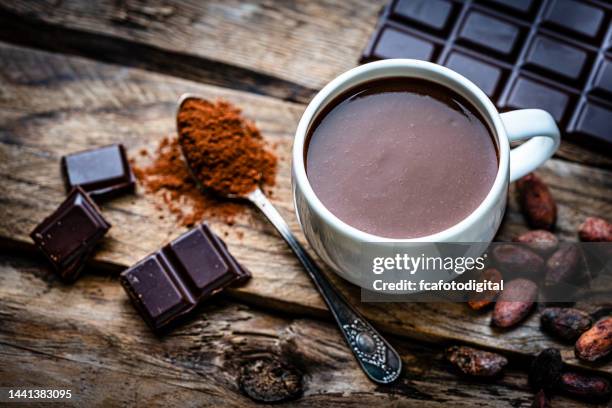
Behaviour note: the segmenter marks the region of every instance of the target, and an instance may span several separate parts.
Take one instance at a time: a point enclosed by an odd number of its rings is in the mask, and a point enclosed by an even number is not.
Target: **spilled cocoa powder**
[[[184,131],[195,142],[189,149],[190,154],[200,158],[196,175],[205,186],[217,192],[229,191],[234,194],[240,194],[260,184],[269,187],[274,185],[277,159],[274,154],[266,150],[262,137],[253,123],[241,117],[240,110],[225,101],[211,102],[203,101],[194,105],[188,100],[179,114],[179,120],[181,132],[179,136],[165,137],[152,154],[146,151],[141,151],[140,156],[151,156],[150,165],[140,166],[132,161],[133,170],[139,182],[144,188],[145,192],[159,196],[163,204],[176,218],[180,225],[189,227],[207,218],[215,218],[230,224],[234,223],[235,218],[246,206],[231,200],[224,199],[210,192],[202,191],[193,178],[183,157],[179,143],[179,137],[185,137]]]

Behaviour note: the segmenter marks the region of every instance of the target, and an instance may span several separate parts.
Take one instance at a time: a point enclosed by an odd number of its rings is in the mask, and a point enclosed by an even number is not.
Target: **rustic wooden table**
[[[475,313],[461,304],[359,304],[359,291],[327,271],[331,280],[390,340],[402,355],[406,371],[397,384],[388,387],[376,386],[364,377],[340,337],[320,297],[283,241],[255,210],[247,211],[232,228],[216,220],[209,220],[216,231],[223,234],[236,257],[255,275],[249,284],[210,302],[193,318],[163,338],[153,336],[128,301],[116,278],[119,272],[183,231],[169,215],[160,219],[156,198],[141,193],[116,199],[102,206],[104,214],[114,226],[82,277],[75,285],[62,285],[34,252],[27,233],[62,201],[64,190],[59,172],[59,158],[67,153],[114,142],[124,143],[134,158],[141,149],[153,150],[162,137],[173,134],[175,101],[181,93],[192,92],[211,99],[222,97],[243,108],[245,115],[255,121],[281,158],[278,181],[272,199],[295,232],[299,233],[291,202],[289,159],[293,132],[306,103],[321,86],[341,72],[355,66],[384,1],[355,0],[241,1],[95,1],[0,1],[0,246],[5,254],[0,257],[0,386],[60,386],[73,388],[84,405],[196,406],[218,404],[241,406],[253,403],[237,387],[238,370],[245,362],[260,357],[290,362],[304,374],[304,395],[293,404],[310,406],[385,404],[432,406],[529,406],[532,396],[526,381],[526,369],[533,354],[546,347],[560,347],[567,363],[606,375],[612,374],[612,364],[583,367],[574,357],[571,346],[560,345],[540,331],[537,312],[518,328],[500,333],[489,326],[489,313]],[[551,188],[559,207],[558,235],[565,240],[576,240],[576,228],[585,217],[612,215],[612,158],[565,142],[557,155],[538,172]],[[445,344],[466,343],[502,352],[511,358],[511,367],[501,380],[491,383],[476,382],[455,376],[441,357]],[[512,197],[498,239],[507,239],[527,229]],[[558,397],[560,406],[579,406],[576,402]]]

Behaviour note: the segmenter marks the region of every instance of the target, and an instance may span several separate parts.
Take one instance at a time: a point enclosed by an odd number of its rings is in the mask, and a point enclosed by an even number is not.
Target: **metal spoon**
[[[347,343],[363,370],[371,380],[378,383],[387,384],[397,379],[402,369],[402,363],[398,354],[389,344],[332,286],[292,233],[288,225],[276,209],[267,198],[258,186],[253,191],[242,197],[231,196],[226,198],[234,199],[239,198],[248,200],[256,206],[267,218],[271,222],[299,259],[322,296],[335,319]],[[192,94],[183,94],[178,101],[177,120],[177,131],[178,129],[178,114],[184,102],[190,99],[202,99]],[[181,144],[181,150],[189,169],[194,174]],[[196,177],[193,178],[199,183]]]

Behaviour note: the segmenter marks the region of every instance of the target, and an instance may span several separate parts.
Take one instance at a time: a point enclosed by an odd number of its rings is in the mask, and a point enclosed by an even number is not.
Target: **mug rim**
[[[411,59],[388,59],[365,64],[346,71],[334,79],[321,89],[309,103],[300,120],[295,134],[292,152],[292,163],[294,182],[300,187],[305,198],[312,210],[327,223],[344,234],[365,242],[443,242],[463,231],[476,222],[493,207],[507,186],[509,179],[509,142],[499,112],[485,93],[472,82],[460,74],[446,67],[430,62]],[[476,109],[480,112],[492,132],[497,144],[499,155],[498,168],[494,182],[486,196],[474,210],[460,221],[445,229],[426,236],[411,238],[392,238],[380,236],[363,231],[345,222],[332,213],[320,200],[314,191],[307,177],[305,164],[306,144],[309,128],[321,111],[340,94],[360,84],[379,79],[398,76],[413,77],[432,81],[461,95]],[[453,86],[423,76],[422,72],[429,72],[451,81]],[[380,71],[379,75],[367,79],[355,80],[357,76],[362,75],[371,71]],[[384,75],[385,71],[395,70],[408,69],[407,75],[395,72],[391,75]]]

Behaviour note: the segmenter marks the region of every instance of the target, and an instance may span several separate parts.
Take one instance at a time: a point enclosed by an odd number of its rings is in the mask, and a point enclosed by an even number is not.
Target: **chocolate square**
[[[230,284],[233,286],[238,286],[242,285],[248,281],[252,276],[250,272],[237,261],[227,248],[227,244],[207,227],[206,224],[201,225],[207,232],[216,244],[217,248],[221,248],[221,252],[224,256],[226,260],[230,265],[232,269],[236,272],[236,279]]]
[[[565,30],[591,38],[597,37],[603,25],[605,18],[605,13],[602,9],[588,3],[572,0],[551,0],[543,19],[544,23],[555,25]]]
[[[533,108],[539,107],[547,111],[559,122],[563,119],[566,112],[571,101],[569,97],[561,91],[524,77],[519,77],[513,85],[509,94],[507,102],[507,107],[518,109]]]
[[[386,26],[381,29],[378,37],[373,47],[372,54],[369,58],[379,59],[392,58],[397,58],[430,59],[435,51],[435,45],[423,39],[403,31],[390,26]]]
[[[593,82],[593,92],[602,96],[612,99],[612,61],[606,59],[602,59]]]
[[[453,3],[447,0],[398,0],[394,5],[392,11],[396,17],[407,19],[438,31],[443,30],[446,26],[452,11]]]
[[[509,8],[510,10],[517,11],[524,14],[528,13],[531,9],[535,0],[486,0],[497,5]]]
[[[445,65],[463,75],[473,82],[483,90],[490,97],[494,96],[499,87],[499,84],[503,75],[503,70],[496,66],[474,58],[465,54],[458,52],[452,52],[447,60]]]
[[[176,260],[175,265],[180,266],[179,270],[186,283],[190,285],[194,293],[198,297],[205,296],[213,293],[213,291],[225,287],[235,278],[235,274],[230,271],[230,267],[222,255],[216,244],[204,233],[204,229],[199,225],[181,236],[169,244],[163,249],[166,254]]]
[[[133,191],[135,186],[135,178],[129,164],[124,146],[120,144],[111,145],[75,153],[64,156],[61,161],[62,171],[67,190],[79,185],[93,197],[97,199],[105,199],[121,193]]]
[[[550,74],[562,76],[563,80],[568,79],[574,81],[578,81],[581,77],[585,67],[589,61],[589,55],[586,51],[564,43],[547,36],[540,35],[535,37],[526,56],[525,62],[536,70],[540,70],[546,75]]]
[[[519,42],[521,32],[518,26],[479,12],[473,11],[467,17],[459,34],[459,39],[485,48],[505,56],[512,56]]]
[[[111,226],[102,216],[97,206],[80,187],[75,187],[56,211],[46,218],[34,229],[30,235],[38,249],[43,252],[62,278],[66,280],[74,280],[78,275],[84,263],[97,243],[106,233]]]
[[[606,145],[612,145],[612,134],[610,131],[610,118],[612,118],[612,109],[606,107],[589,101],[586,101],[579,109],[579,114],[575,124],[574,131],[580,136],[587,137],[594,148],[605,148]]]
[[[161,327],[175,318],[188,312],[195,304],[174,281],[172,276],[168,271],[169,267],[160,254],[154,253],[139,262],[121,275],[121,283],[130,296],[134,304],[148,324],[154,328]]]

